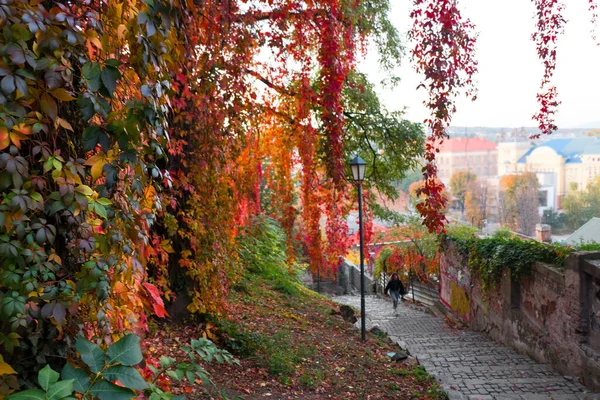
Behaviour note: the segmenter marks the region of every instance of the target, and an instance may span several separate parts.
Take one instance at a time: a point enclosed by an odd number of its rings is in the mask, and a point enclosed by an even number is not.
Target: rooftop
[[[586,243],[593,242],[600,243],[600,218],[594,217],[576,231],[570,236],[566,240],[566,244],[577,245],[581,243]]]
[[[467,138],[460,137],[458,138],[452,138],[444,140],[440,147],[440,152],[473,152],[482,151],[497,150],[497,144],[487,139],[479,137]]]
[[[581,163],[581,155],[600,155],[600,140],[595,137],[585,137],[582,138],[553,139],[543,143],[529,150],[518,162],[521,163],[526,163],[526,157],[530,155],[535,149],[543,147],[548,147],[555,151],[558,154],[565,158],[567,163]]]

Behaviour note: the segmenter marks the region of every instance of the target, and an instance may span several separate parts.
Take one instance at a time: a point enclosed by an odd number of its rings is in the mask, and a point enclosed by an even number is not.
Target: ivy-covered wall
[[[510,346],[540,362],[551,364],[564,375],[577,375],[583,378],[586,385],[595,389],[600,389],[600,366],[596,360],[600,359],[600,347],[592,339],[594,324],[590,316],[593,311],[587,300],[591,296],[583,295],[592,290],[586,282],[600,281],[600,267],[595,269],[589,259],[600,259],[600,252],[572,252],[560,267],[534,261],[527,268],[527,274],[518,275],[510,265],[495,270],[493,280],[485,269],[473,268],[470,262],[471,255],[461,253],[461,247],[451,240],[444,242],[440,265],[440,299],[450,312],[461,319],[473,329],[487,332],[493,339]]]

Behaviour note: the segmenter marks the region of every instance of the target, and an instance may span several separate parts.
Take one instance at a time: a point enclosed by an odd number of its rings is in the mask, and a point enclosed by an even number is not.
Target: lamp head
[[[350,163],[351,171],[352,169],[353,179],[357,182],[362,182],[365,178],[366,167],[366,163],[361,157],[357,155]]]

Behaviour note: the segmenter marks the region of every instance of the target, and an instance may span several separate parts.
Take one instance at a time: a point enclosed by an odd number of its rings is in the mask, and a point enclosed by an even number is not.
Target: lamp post
[[[350,163],[354,181],[357,183],[358,189],[358,199],[359,221],[360,252],[360,270],[361,276],[360,280],[361,292],[361,334],[362,342],[366,340],[365,308],[365,296],[364,273],[364,252],[363,233],[362,210],[362,183],[365,177],[366,167],[366,163],[360,156],[356,156]]]

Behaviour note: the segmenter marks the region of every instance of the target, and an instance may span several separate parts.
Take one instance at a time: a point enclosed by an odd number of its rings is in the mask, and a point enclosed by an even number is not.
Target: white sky
[[[532,0],[458,0],[464,15],[474,22],[479,33],[477,48],[477,58],[479,62],[479,73],[477,77],[479,92],[477,102],[471,102],[461,98],[452,122],[453,126],[521,127],[538,125],[531,118],[537,109],[536,95],[543,71],[541,63],[538,59],[534,43],[530,39],[535,27],[535,10]],[[564,35],[559,38],[557,65],[554,80],[558,90],[561,103],[556,119],[559,128],[571,128],[594,123],[600,127],[600,77],[598,73],[600,65],[600,49],[591,38],[591,26],[587,0],[568,0],[565,15],[568,20]],[[421,80],[413,70],[409,57],[409,43],[405,40],[407,51],[403,64],[397,72],[403,81],[396,88],[389,90],[379,87],[378,92],[383,103],[390,110],[399,110],[406,107],[406,118],[421,123],[429,113],[421,104],[426,95],[425,89],[415,90]],[[391,0],[392,8],[391,20],[403,35],[410,29],[409,11],[412,0]],[[376,52],[370,52],[360,64],[360,69],[368,74],[374,83],[380,82],[386,76],[379,70]]]

